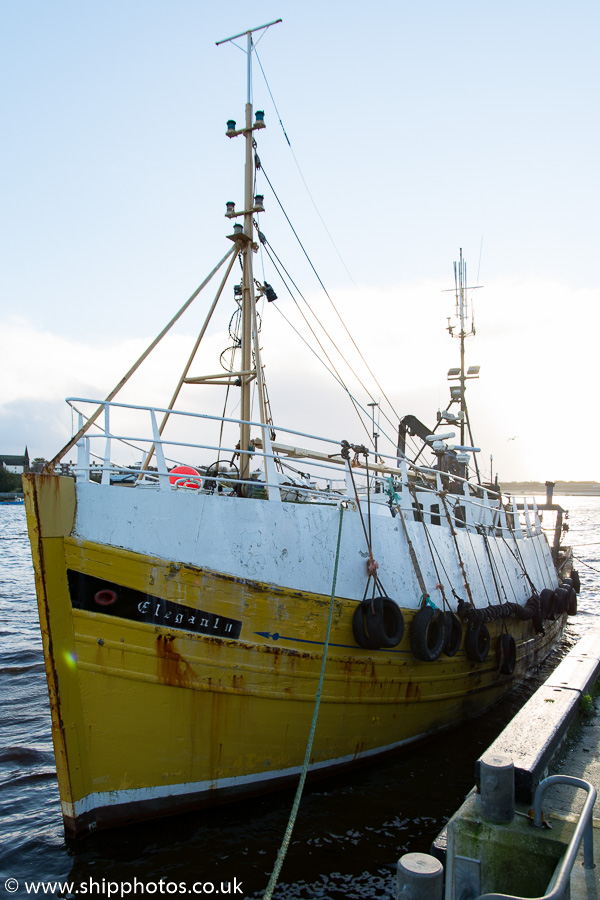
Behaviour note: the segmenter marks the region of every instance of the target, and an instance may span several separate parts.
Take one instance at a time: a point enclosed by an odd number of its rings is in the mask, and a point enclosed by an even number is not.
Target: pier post
[[[422,853],[415,852],[405,854],[397,862],[397,885],[396,900],[442,900],[443,893],[444,871],[441,862],[432,856]]]
[[[486,752],[480,759],[480,782],[481,808],[484,818],[494,823],[508,823],[512,821],[515,811],[514,765],[512,759],[506,754]]]

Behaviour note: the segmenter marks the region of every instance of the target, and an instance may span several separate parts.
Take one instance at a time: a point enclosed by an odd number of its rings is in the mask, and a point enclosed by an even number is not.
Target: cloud
[[[338,384],[339,377],[367,413],[373,400],[381,404],[379,416],[380,449],[393,455],[398,417],[411,412],[433,427],[436,411],[448,407],[447,368],[458,364],[458,342],[449,338],[444,325],[453,308],[452,295],[444,294],[441,282],[396,284],[382,289],[366,285],[333,293],[333,301],[361,349],[362,359],[326,298],[307,294],[309,302],[334,338],[333,342],[313,325],[330,358],[323,366],[317,357],[323,353],[289,297],[263,307],[261,347],[274,422],[307,434],[322,433],[336,441],[365,442],[372,430],[371,422],[359,423],[348,395]],[[467,394],[476,445],[481,447],[480,466],[487,476],[493,455],[493,469],[505,479],[600,479],[600,465],[581,445],[578,432],[583,431],[588,446],[600,440],[600,427],[590,412],[596,381],[596,336],[600,322],[600,290],[538,280],[502,281],[476,294],[477,337],[467,342],[467,363],[481,365],[480,379],[469,383]],[[0,366],[0,428],[3,452],[19,453],[27,443],[31,455],[53,456],[78,425],[62,398],[69,396],[104,398],[148,345],[151,339],[96,336],[89,328],[83,340],[65,338],[55,331],[37,329],[34,323],[22,317],[9,319],[4,330],[4,351]],[[122,401],[166,407],[195,338],[190,332],[169,335],[118,398]],[[229,313],[206,340],[190,374],[219,372],[219,355],[232,341],[223,324]],[[181,407],[220,416],[224,408],[223,388],[184,386]],[[305,336],[305,342],[287,325],[286,318]],[[231,401],[228,414],[236,416],[236,404]],[[179,429],[189,437],[191,428]]]

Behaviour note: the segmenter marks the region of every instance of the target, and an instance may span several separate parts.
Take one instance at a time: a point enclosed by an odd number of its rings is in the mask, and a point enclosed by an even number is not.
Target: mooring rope
[[[329,643],[335,597],[335,593],[340,553],[344,506],[341,506],[338,533],[337,546],[332,585],[328,620],[324,645],[322,662],[313,715],[306,749],[304,762],[292,808],[286,829],[268,885],[263,896],[263,900],[270,900],[277,883],[282,866],[288,849],[296,819],[308,770],[319,710],[324,680],[324,675]]]
[[[600,570],[598,569],[586,562],[582,559],[572,554],[572,558],[576,560],[578,563],[582,564],[588,568],[595,572],[600,573]]]

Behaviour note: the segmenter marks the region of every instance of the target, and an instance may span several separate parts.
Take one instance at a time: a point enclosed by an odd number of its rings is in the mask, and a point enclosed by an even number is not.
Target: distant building
[[[28,471],[30,467],[30,463],[27,446],[22,456],[14,455],[6,455],[0,454],[0,466],[1,466],[8,471],[15,474],[21,474],[25,471]]]

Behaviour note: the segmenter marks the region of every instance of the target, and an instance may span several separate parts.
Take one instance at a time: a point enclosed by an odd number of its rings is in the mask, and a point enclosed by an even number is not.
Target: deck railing
[[[269,499],[327,503],[351,502],[368,505],[374,515],[401,510],[405,516],[429,525],[440,524],[445,520],[454,528],[515,539],[541,533],[541,523],[535,503],[518,508],[515,502],[436,468],[415,465],[404,459],[370,450],[335,439],[279,427],[276,434],[292,439],[290,445],[274,441],[269,428],[258,422],[248,423],[257,433],[249,453],[255,465],[251,478],[241,478],[232,461],[240,454],[239,444],[220,440],[225,429],[237,433],[242,420],[203,413],[171,410],[154,406],[142,406],[113,401],[100,403],[89,398],[73,397],[66,400],[77,414],[80,429],[86,419],[80,405],[104,406],[104,414],[79,442],[75,475],[78,481],[90,481],[99,472],[101,484],[124,482],[127,478],[134,486],[164,490],[191,490],[223,493],[244,492],[251,496],[263,496]],[[219,430],[219,440],[202,442],[176,438],[174,431],[193,422],[200,423],[204,431]],[[191,478],[172,476],[172,468],[182,464],[195,466],[200,474],[201,486]],[[141,463],[126,465],[113,462],[118,446],[143,458]],[[170,438],[160,434],[158,423],[167,412],[170,417]],[[156,464],[153,469],[142,468],[150,450]],[[142,413],[145,423],[132,429],[132,421]],[[310,443],[309,447],[298,447],[297,440]],[[124,420],[117,428],[114,423],[117,418]],[[209,462],[216,454],[217,462],[209,466]],[[302,472],[295,467],[302,463]]]

